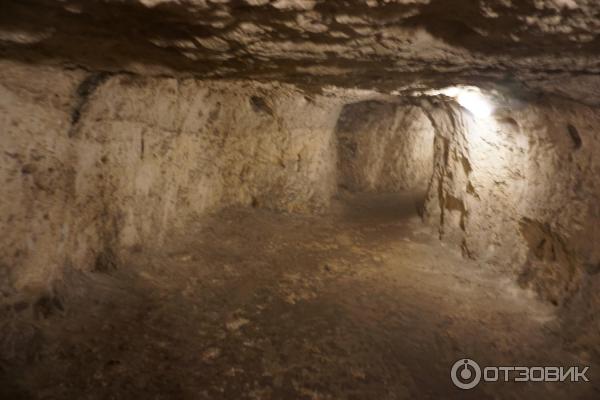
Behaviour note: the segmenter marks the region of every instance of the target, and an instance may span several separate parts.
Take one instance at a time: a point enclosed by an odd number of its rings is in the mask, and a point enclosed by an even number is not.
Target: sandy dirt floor
[[[331,215],[312,217],[282,214],[256,209],[229,209],[195,222],[183,235],[172,235],[165,248],[139,250],[119,270],[86,274],[70,272],[60,302],[33,322],[40,346],[25,364],[2,371],[3,399],[451,399],[600,399],[594,364],[585,353],[571,351],[552,306],[540,303],[533,294],[519,289],[512,278],[490,266],[463,259],[458,252],[441,244],[417,216],[413,195],[362,195],[339,201]],[[590,383],[483,383],[469,392],[453,387],[449,370],[456,360],[470,356],[481,365],[591,365]]]

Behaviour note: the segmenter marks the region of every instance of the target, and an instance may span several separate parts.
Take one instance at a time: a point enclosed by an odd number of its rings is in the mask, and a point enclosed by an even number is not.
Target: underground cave
[[[600,4],[591,0],[0,0],[0,398],[9,400],[118,399],[600,399],[600,150]]]

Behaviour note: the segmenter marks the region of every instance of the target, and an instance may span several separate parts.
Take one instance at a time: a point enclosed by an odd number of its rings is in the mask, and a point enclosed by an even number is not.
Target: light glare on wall
[[[482,118],[488,117],[491,115],[492,111],[491,105],[489,103],[480,93],[469,91],[461,91],[456,98],[457,102],[463,107],[470,111],[475,117]]]
[[[477,87],[450,87],[439,91],[435,91],[435,94],[441,94],[453,98],[463,107],[473,114],[476,118],[488,118],[492,113],[493,109],[490,103]]]

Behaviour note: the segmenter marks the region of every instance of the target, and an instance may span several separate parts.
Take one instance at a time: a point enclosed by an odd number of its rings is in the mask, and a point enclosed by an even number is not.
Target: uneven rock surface
[[[597,178],[600,168],[595,155],[600,148],[597,110],[570,103],[553,101],[514,105],[499,111],[495,118],[474,118],[468,111],[449,105],[435,107],[431,115],[436,128],[436,168],[427,203],[429,214],[439,219],[442,234],[460,242],[466,255],[492,261],[502,261],[516,266],[527,265],[523,278],[557,290],[554,301],[570,291],[583,272],[593,273],[600,258],[598,243],[600,239],[600,229],[598,225],[600,188]]]
[[[390,91],[458,83],[501,84],[510,91],[518,94],[522,89],[542,90],[592,103],[599,104],[600,72],[599,3],[595,0],[314,0],[141,0],[126,1],[106,0],[30,0],[16,1],[4,0],[0,17],[0,54],[14,59],[84,66],[89,69],[123,70],[159,74],[192,74],[202,78],[250,78],[294,82],[319,90],[324,84]]]
[[[600,324],[595,311],[600,305],[598,295],[599,187],[597,183],[598,113],[595,108],[555,98],[525,102],[499,97],[494,116],[479,119],[447,97],[411,97],[402,102],[360,101],[358,92],[325,96],[309,94],[286,84],[261,84],[249,81],[221,82],[39,67],[4,61],[0,76],[3,160],[1,176],[5,194],[0,200],[2,229],[5,233],[1,248],[2,293],[10,308],[33,298],[44,303],[56,297],[54,287],[65,269],[108,271],[120,266],[124,252],[151,245],[160,246],[168,236],[208,212],[234,204],[291,212],[325,212],[339,187],[359,191],[426,190],[425,220],[438,229],[442,240],[462,250],[463,255],[510,271],[523,286],[532,287],[545,299],[560,307],[581,346],[596,347]]]
[[[70,288],[61,298],[63,310],[48,306],[51,316],[40,315],[32,327],[43,333],[31,341],[41,348],[37,361],[26,370],[12,366],[0,375],[0,392],[6,399],[140,399],[499,399],[532,398],[557,399],[593,399],[599,397],[598,370],[591,368],[588,383],[481,383],[475,390],[463,391],[451,386],[449,367],[466,354],[484,365],[589,365],[592,356],[566,343],[551,305],[536,301],[532,294],[518,288],[513,280],[477,262],[463,260],[459,251],[443,246],[416,215],[413,196],[361,195],[336,204],[332,213],[326,216],[288,215],[257,209],[225,209],[191,225],[170,237],[163,248],[148,248],[129,256],[124,268],[106,273],[84,274],[70,271],[63,283]]]
[[[348,104],[343,109],[336,128],[338,146],[338,184],[347,189],[357,192],[377,192],[426,191],[433,172],[433,150],[434,130],[427,116],[419,107],[372,101]]]
[[[420,355],[468,356],[467,349],[505,365],[518,353],[532,355],[531,361],[597,363],[600,358],[600,99],[600,3],[595,0],[61,0],[0,0],[0,385],[13,397],[76,398],[95,381],[129,395],[187,393],[194,384],[167,371],[148,372],[133,389],[116,377],[153,366],[208,364],[201,372],[207,397],[336,398],[326,387],[327,379],[350,389],[347,398],[444,397],[446,387],[421,388],[427,383],[404,373],[412,361],[418,373],[430,371]],[[408,192],[427,193],[415,201],[424,221],[398,222],[374,196],[368,213],[336,215],[337,200],[351,192]],[[301,360],[294,371],[281,371],[286,360],[271,358],[267,366],[250,361],[239,369],[255,368],[231,392],[209,374],[237,377],[235,349],[255,346],[255,339],[266,356],[276,351]],[[141,353],[120,358],[115,331],[141,335],[129,321],[141,321],[150,332],[139,342],[125,340]],[[470,85],[478,95],[470,106],[490,106],[491,114],[478,113],[459,97]],[[92,327],[78,333],[92,344],[97,331],[105,332],[96,347],[70,340],[70,330]],[[121,290],[122,314],[111,314],[117,280],[133,291]],[[355,349],[364,365],[326,375],[327,366],[352,364]],[[590,387],[553,393],[598,398],[597,386]],[[74,379],[71,386],[59,386],[52,367]],[[161,331],[172,323],[190,335],[183,337]],[[290,351],[280,339],[287,334],[301,351]],[[170,352],[158,350],[177,340],[184,345]],[[184,386],[156,384],[167,375]],[[368,359],[374,345],[385,363]],[[334,322],[349,335],[326,330]],[[41,390],[35,394],[20,390],[29,384]],[[403,202],[397,213],[414,213]],[[302,342],[307,334],[321,335],[312,342]],[[165,262],[153,271],[152,257]],[[475,398],[500,398],[488,391]],[[351,257],[364,269],[352,271]],[[270,319],[257,323],[264,308]],[[374,258],[377,248],[390,260]],[[13,387],[7,371],[21,382]],[[548,321],[537,320],[543,307]],[[447,367],[435,363],[436,375]],[[191,360],[185,348],[197,349]],[[430,228],[441,242],[431,240]]]
[[[289,86],[222,83],[98,74],[31,68],[4,62],[0,71],[0,97],[2,144],[0,179],[4,194],[0,198],[0,224],[3,235],[0,260],[5,294],[48,287],[65,266],[102,269],[114,268],[119,250],[150,243],[160,244],[166,233],[208,210],[234,204],[301,212],[323,210],[335,189],[335,163],[334,129],[341,106],[335,99],[308,97]]]
[[[596,347],[600,325],[596,310],[600,303],[597,289],[599,284],[600,238],[600,186],[597,179],[600,169],[596,155],[600,150],[599,113],[596,109],[554,99],[525,104],[513,103],[498,111],[494,118],[476,118],[466,110],[451,104],[439,104],[432,108],[431,117],[436,130],[435,171],[426,202],[426,219],[439,226],[441,239],[462,247],[464,256],[505,266],[514,272],[523,285],[532,287],[546,299],[562,307],[572,329],[579,329]]]

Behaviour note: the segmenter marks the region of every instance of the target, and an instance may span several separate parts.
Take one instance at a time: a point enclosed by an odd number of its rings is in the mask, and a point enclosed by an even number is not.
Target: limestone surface
[[[229,0],[101,0],[97,1],[77,0],[3,1],[0,19],[0,56],[22,60],[85,67],[89,69],[151,73],[193,75],[200,78],[247,78],[293,82],[317,90],[327,85],[373,89],[389,92],[460,83],[503,86],[514,94],[531,91],[550,92],[588,103],[600,104],[600,78],[599,3],[595,0]]]
[[[309,97],[289,86],[246,83],[226,83],[90,73],[79,70],[67,73],[53,68],[38,68],[3,62],[0,71],[1,170],[0,223],[3,234],[0,259],[4,291],[48,290],[66,267],[108,269],[115,267],[120,249],[161,243],[168,232],[207,212],[235,204],[297,212],[319,211],[327,207],[336,185],[336,152],[334,131],[342,103],[334,98]]]
[[[405,191],[426,192],[433,170],[433,150],[434,130],[426,114],[419,107],[408,105],[368,101],[348,104],[343,109],[336,128],[338,147],[338,183],[341,187],[357,192],[400,192]]]
[[[567,102],[541,102],[526,104],[514,104],[500,111],[493,118],[476,118],[466,110],[455,105],[437,105],[430,113],[436,130],[435,172],[428,195],[427,208],[430,216],[439,222],[441,235],[462,245],[465,255],[506,264],[517,270],[525,281],[534,282],[547,290],[551,299],[557,303],[578,286],[580,276],[598,264],[600,232],[597,222],[600,187],[596,178],[600,168],[594,155],[599,149],[597,128],[599,123],[597,110]]]

